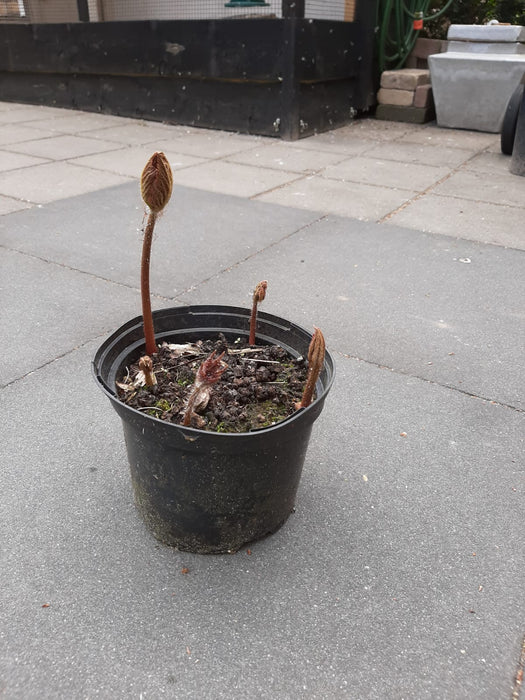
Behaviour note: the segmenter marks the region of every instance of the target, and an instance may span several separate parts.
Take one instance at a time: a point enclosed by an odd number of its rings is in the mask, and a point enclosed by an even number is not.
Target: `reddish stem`
[[[314,327],[315,330],[309,346],[308,357],[308,369],[306,385],[300,402],[296,406],[297,409],[306,408],[312,401],[316,383],[324,363],[325,351],[325,341],[322,333],[319,328]]]
[[[252,310],[251,313],[250,322],[249,345],[256,345],[255,335],[256,329],[257,305],[264,300],[266,294],[267,286],[267,281],[260,281],[257,285],[254,291],[253,296]]]
[[[183,419],[183,426],[190,426],[192,417],[194,413],[194,408],[200,393],[204,390],[208,389],[218,382],[224,372],[227,368],[227,364],[222,361],[225,351],[216,358],[215,350],[200,366],[196,374],[193,389],[188,401]]]
[[[249,345],[255,345],[255,330],[256,326],[257,306],[257,300],[254,295],[253,301],[250,320],[250,324]]]
[[[141,286],[142,308],[145,341],[146,345],[146,353],[150,355],[157,352],[151,307],[149,278],[150,268],[150,258],[153,233],[157,215],[152,212],[150,212],[144,234],[141,263]]]

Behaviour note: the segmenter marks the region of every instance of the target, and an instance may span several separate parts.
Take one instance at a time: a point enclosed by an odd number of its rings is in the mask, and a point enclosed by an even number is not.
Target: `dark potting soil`
[[[192,390],[196,373],[202,362],[214,351],[218,355],[224,351],[223,361],[228,365],[218,382],[211,387],[208,404],[192,416],[191,427],[218,432],[247,432],[251,430],[270,426],[286,418],[295,412],[295,403],[300,401],[307,375],[305,358],[294,358],[282,347],[274,345],[249,346],[243,339],[230,344],[221,333],[216,340],[207,340],[185,345],[161,344],[157,353],[151,356],[157,384],[153,387],[141,386],[143,376],[140,372],[138,362],[130,366],[127,373],[117,384],[118,395],[121,401],[134,408],[167,422],[182,424],[186,405]]]

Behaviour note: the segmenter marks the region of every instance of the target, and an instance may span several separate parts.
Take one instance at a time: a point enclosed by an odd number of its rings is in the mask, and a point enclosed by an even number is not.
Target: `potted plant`
[[[141,192],[149,211],[144,237],[141,270],[142,316],[130,320],[103,342],[92,361],[95,378],[122,420],[136,505],[146,525],[157,539],[178,549],[199,553],[232,552],[279,529],[294,509],[296,495],[313,422],[319,416],[334,378],[334,364],[318,328],[313,334],[280,317],[258,311],[257,306],[266,297],[267,281],[259,283],[254,290],[252,309],[216,305],[167,308],[152,313],[149,294],[149,265],[152,235],[156,219],[169,200],[172,187],[171,170],[163,153],[155,153],[148,162],[141,177]],[[291,402],[298,389],[298,377],[305,382],[295,401]],[[254,395],[258,401],[255,411],[249,401]]]

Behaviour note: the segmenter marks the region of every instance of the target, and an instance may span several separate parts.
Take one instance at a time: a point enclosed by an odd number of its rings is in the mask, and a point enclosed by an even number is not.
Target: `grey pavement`
[[[519,699],[516,679],[525,627],[524,456],[525,179],[510,174],[496,135],[367,120],[295,143],[34,106],[0,103],[0,314],[4,353],[0,379],[3,422],[0,539],[0,697],[8,699],[59,698],[295,699],[408,700]],[[181,553],[155,542],[135,513],[120,422],[91,378],[90,363],[96,348],[111,331],[140,312],[138,269],[143,211],[137,184],[143,164],[154,150],[164,150],[172,164],[176,184],[169,207],[159,222],[153,247],[152,290],[155,307],[199,303],[249,304],[254,284],[265,277],[270,285],[263,309],[305,325],[322,327],[337,364],[337,379],[314,429],[294,514],[277,534],[231,556],[201,556]]]

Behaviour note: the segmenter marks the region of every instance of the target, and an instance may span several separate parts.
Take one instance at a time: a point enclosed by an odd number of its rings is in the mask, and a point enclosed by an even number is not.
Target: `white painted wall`
[[[345,0],[305,0],[305,17],[315,19],[320,19],[340,21],[344,21],[345,17]]]
[[[237,8],[228,8],[224,7],[226,0],[186,0],[182,3],[178,0],[147,0],[143,2],[130,2],[130,0],[99,0],[100,18],[106,21],[133,20],[142,20],[193,19],[233,18],[240,15],[263,15],[274,14],[281,17],[281,0],[267,0],[270,6],[250,8],[241,7]]]
[[[26,15],[31,23],[57,23],[78,22],[78,12],[76,0],[60,0],[60,2],[52,2],[49,0],[25,0]]]

